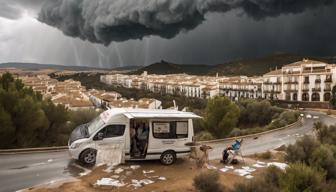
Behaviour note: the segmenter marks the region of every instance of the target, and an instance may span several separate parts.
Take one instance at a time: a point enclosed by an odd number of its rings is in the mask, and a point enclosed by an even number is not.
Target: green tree
[[[70,113],[63,105],[55,105],[50,101],[44,101],[41,94],[32,90],[32,88],[25,87],[21,80],[15,78],[9,73],[4,73],[0,78],[0,148],[27,147],[54,145],[54,144],[65,145],[72,128],[79,124],[73,123],[67,123],[70,118]],[[86,117],[79,114],[79,119],[82,118],[86,121]]]
[[[229,134],[232,130],[237,124],[240,115],[240,111],[238,106],[227,98],[225,97],[214,97],[216,98],[209,99],[208,102],[205,112],[205,120],[206,126],[210,133],[214,136],[218,138],[221,138]]]
[[[14,107],[14,111],[13,122],[16,128],[17,140],[17,144],[24,147],[33,146],[37,144],[39,140],[44,140],[48,138],[40,138],[38,137],[41,131],[43,131],[48,125],[48,120],[45,115],[44,111],[41,109],[40,104],[35,102],[31,97],[27,96],[19,100]]]
[[[283,110],[279,108],[272,106],[270,102],[266,100],[264,100],[260,101],[252,99],[243,99],[238,102],[241,112],[239,122],[240,126],[262,126],[269,124],[272,120],[272,119],[275,115],[279,115]]]
[[[47,127],[41,131],[41,135],[43,138],[48,137],[49,137],[49,141],[46,142],[51,143],[57,142],[57,136],[64,130],[61,128],[65,127],[66,122],[70,119],[70,116],[68,110],[63,106],[65,105],[57,105],[53,104],[50,100],[47,100],[42,103],[42,108],[48,120],[48,127]]]
[[[10,114],[7,113],[3,108],[0,102],[0,148],[8,148],[12,147],[15,141],[15,129],[13,126]]]
[[[16,90],[20,91],[24,88],[24,84],[23,84],[22,80],[18,79],[16,79],[14,83],[15,85]]]
[[[0,79],[1,84],[4,90],[5,89],[7,92],[9,88],[9,87],[12,82],[14,82],[14,78],[11,73],[7,72],[3,74]]]

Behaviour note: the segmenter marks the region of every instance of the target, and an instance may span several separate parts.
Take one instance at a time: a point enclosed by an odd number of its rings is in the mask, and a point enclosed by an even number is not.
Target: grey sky
[[[222,63],[229,60],[248,57],[256,57],[276,52],[285,52],[308,55],[336,55],[336,26],[335,22],[336,14],[336,4],[331,0],[319,1],[323,4],[313,4],[317,1],[305,1],[301,0],[285,1],[289,4],[278,4],[279,1],[253,0],[245,1],[241,0],[233,1],[223,0],[223,2],[235,2],[230,9],[223,7],[219,10],[210,6],[214,0],[205,0],[201,2],[209,2],[207,10],[197,8],[203,15],[203,20],[188,28],[184,23],[177,25],[170,25],[166,13],[164,18],[157,17],[168,24],[158,24],[157,20],[139,21],[141,25],[144,21],[146,26],[153,26],[155,30],[137,32],[134,40],[134,32],[128,36],[123,33],[120,40],[112,27],[113,37],[103,42],[96,41],[96,37],[90,41],[77,38],[87,39],[87,31],[81,35],[77,33],[67,34],[68,27],[62,29],[63,23],[42,23],[37,19],[40,12],[43,0],[0,0],[0,62],[16,61],[72,65],[84,65],[102,67],[114,67],[132,65],[146,65],[162,59],[178,63],[198,63],[209,64]],[[115,17],[116,13],[108,15],[107,24],[111,23],[111,18]],[[166,38],[165,34],[167,30],[173,30],[173,35]],[[257,2],[257,6],[246,5],[246,2]],[[184,19],[185,14],[182,10],[183,14],[178,16]],[[169,19],[176,14],[168,15]],[[48,1],[62,1],[60,0],[44,0]],[[191,22],[188,16],[186,21]],[[131,30],[133,26],[126,28]],[[126,0],[131,2],[136,0]]]

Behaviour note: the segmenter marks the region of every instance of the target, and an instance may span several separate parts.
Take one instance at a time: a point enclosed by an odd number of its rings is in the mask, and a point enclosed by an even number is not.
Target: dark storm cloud
[[[308,9],[316,8],[322,6],[330,5],[334,2],[336,1],[333,0],[241,0],[238,6],[248,15],[258,20],[258,19],[262,19],[266,17],[276,17],[282,14],[296,13],[300,13]]]
[[[108,45],[113,41],[119,42],[134,39],[141,39],[146,36],[154,35],[169,39],[174,37],[182,31],[192,30],[199,25],[205,20],[205,14],[211,12],[226,12],[235,9],[242,10],[243,13],[257,20],[267,17],[275,17],[282,14],[295,13],[299,13],[305,10],[334,3],[334,0],[233,0],[48,0],[43,5],[38,18],[42,22],[62,30],[65,35],[76,37],[93,42]]]

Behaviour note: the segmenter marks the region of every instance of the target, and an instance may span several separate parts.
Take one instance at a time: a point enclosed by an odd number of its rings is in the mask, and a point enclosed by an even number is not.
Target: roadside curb
[[[204,141],[196,141],[196,142],[201,144],[214,143],[226,141],[231,141],[237,139],[247,138],[261,136],[270,133],[286,129],[291,127],[294,126],[302,124],[302,122],[303,118],[299,117],[297,121],[293,123],[286,126],[270,130],[258,133],[246,135],[239,136],[235,137],[231,137],[227,138],[219,139]]]
[[[0,155],[16,154],[20,154],[36,152],[36,153],[43,152],[52,152],[63,151],[68,149],[68,146],[58,146],[56,147],[46,147],[34,148],[30,148],[12,149],[1,149],[0,151]]]

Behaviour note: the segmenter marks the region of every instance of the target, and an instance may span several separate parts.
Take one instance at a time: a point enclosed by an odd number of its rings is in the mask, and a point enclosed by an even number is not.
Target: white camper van
[[[168,165],[173,164],[177,158],[190,155],[190,147],[184,144],[191,142],[194,135],[192,119],[200,117],[190,112],[184,112],[175,110],[145,109],[136,109],[114,108],[102,113],[89,123],[77,127],[72,133],[69,140],[69,151],[72,158],[77,159],[87,164],[95,164],[97,153],[99,146],[120,143],[124,144],[125,160],[140,160],[159,159],[163,164]]]

